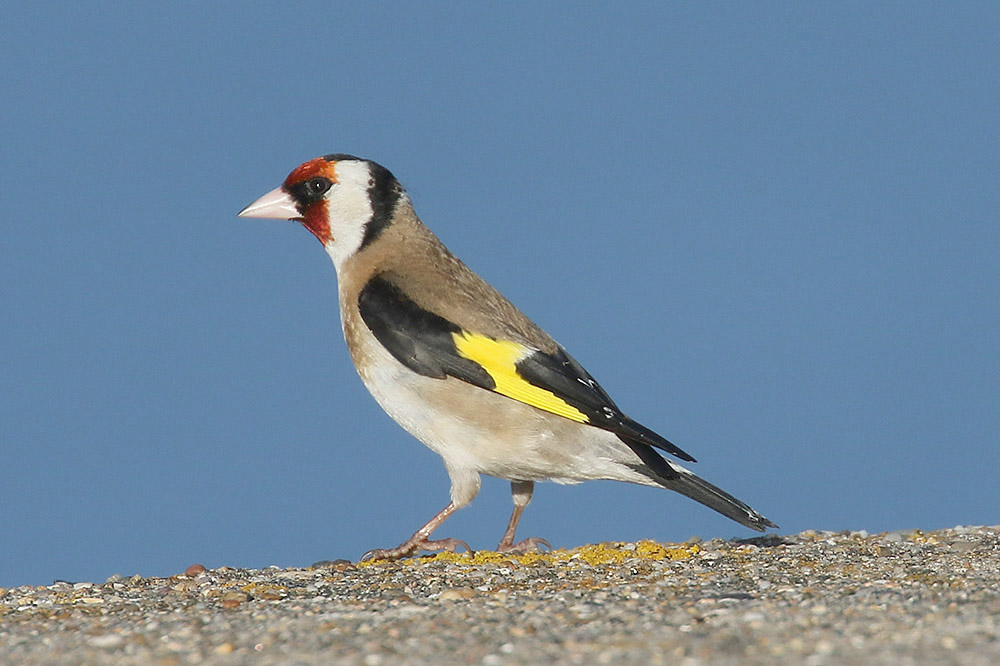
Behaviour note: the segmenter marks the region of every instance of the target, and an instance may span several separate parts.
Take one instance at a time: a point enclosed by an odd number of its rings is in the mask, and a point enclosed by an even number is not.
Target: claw
[[[399,546],[388,549],[374,549],[367,552],[361,557],[361,561],[388,560],[392,561],[413,556],[422,551],[436,552],[440,551],[453,552],[460,547],[464,548],[469,554],[474,552],[467,543],[459,539],[449,538],[435,540],[411,538]]]
[[[470,554],[474,551],[464,541],[450,538],[435,540],[430,540],[429,535],[449,516],[459,508],[452,502],[419,529],[406,541],[396,548],[386,549],[374,549],[369,551],[362,556],[361,561],[383,560],[396,560],[412,556],[422,550],[429,551],[444,551],[453,552],[460,546],[465,548]]]
[[[501,553],[522,554],[539,551],[539,546],[545,546],[549,551],[553,550],[551,544],[543,538],[537,537],[530,537],[522,540],[516,543],[508,544],[500,543],[497,548],[497,552]]]

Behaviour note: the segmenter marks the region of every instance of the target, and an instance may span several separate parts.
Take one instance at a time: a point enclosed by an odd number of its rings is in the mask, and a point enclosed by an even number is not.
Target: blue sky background
[[[383,415],[357,378],[341,341],[333,266],[314,239],[294,223],[236,219],[237,212],[307,158],[347,151],[384,162],[408,188],[423,219],[457,253],[564,344],[631,415],[700,458],[695,471],[747,501],[791,533],[811,528],[884,530],[1000,523],[1000,333],[1000,11],[994,3],[676,4],[502,4],[283,3],[270,7],[222,3],[21,3],[7,8],[0,30],[0,212],[0,586],[103,579],[112,574],[170,575],[197,561],[211,567],[297,566],[396,545],[448,501],[448,480],[440,461]],[[676,494],[596,481],[578,486],[540,485],[519,531],[565,547],[608,540],[746,537],[753,533]],[[438,532],[494,548],[510,512],[507,483],[488,479],[479,498]]]

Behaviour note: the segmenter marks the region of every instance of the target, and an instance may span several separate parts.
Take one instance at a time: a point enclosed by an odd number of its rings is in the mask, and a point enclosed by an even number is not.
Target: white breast
[[[605,431],[568,420],[453,378],[437,379],[416,374],[394,359],[366,329],[360,336],[361,352],[368,362],[358,371],[365,385],[383,409],[407,431],[442,457],[455,485],[465,476],[475,476],[478,491],[478,473],[513,480],[550,480],[562,483],[573,483],[591,479],[608,479],[644,483],[649,480],[621,463],[635,461],[635,455],[615,436]]]

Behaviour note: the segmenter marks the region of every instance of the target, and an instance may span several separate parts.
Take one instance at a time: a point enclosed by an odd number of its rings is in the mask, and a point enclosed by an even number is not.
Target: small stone
[[[93,647],[110,649],[119,647],[126,641],[121,635],[115,634],[103,634],[89,638],[87,643]]]
[[[250,597],[247,593],[236,590],[231,590],[222,594],[220,600],[223,608],[228,609],[234,609],[249,601]]]
[[[232,644],[227,642],[217,646],[213,649],[213,653],[219,655],[223,655],[230,654],[234,652],[235,648]]]
[[[266,589],[257,593],[257,597],[264,600],[279,600],[285,598],[286,595],[285,592],[279,589]]]
[[[962,535],[970,533],[974,529],[969,526],[958,525],[953,528],[953,532],[958,535]]]
[[[194,577],[208,570],[206,568],[204,565],[195,563],[189,566],[184,570],[184,575],[190,577]]]
[[[470,588],[451,588],[444,591],[439,595],[439,599],[443,601],[451,601],[469,599],[477,596],[477,592]]]
[[[327,569],[339,572],[350,571],[356,570],[357,568],[351,561],[344,559],[337,559],[332,561],[328,560],[324,560],[313,563],[309,568],[312,569]]]

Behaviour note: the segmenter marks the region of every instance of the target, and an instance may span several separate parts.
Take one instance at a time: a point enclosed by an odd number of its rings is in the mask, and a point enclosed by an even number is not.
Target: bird
[[[399,546],[369,550],[361,559],[395,560],[433,551],[473,550],[462,540],[450,538],[431,539],[432,532],[479,493],[482,474],[510,481],[513,510],[496,551],[521,554],[552,546],[540,536],[516,540],[516,528],[538,480],[572,484],[600,478],[674,490],[759,533],[778,526],[738,499],[661,455],[660,451],[690,463],[696,459],[670,441],[626,415],[599,384],[561,345],[451,252],[418,217],[407,191],[387,168],[374,161],[339,152],[308,160],[291,171],[282,184],[240,210],[238,217],[290,220],[300,223],[323,245],[336,270],[342,330],[349,353],[363,384],[386,413],[404,429],[442,458],[450,481],[450,502]]]

